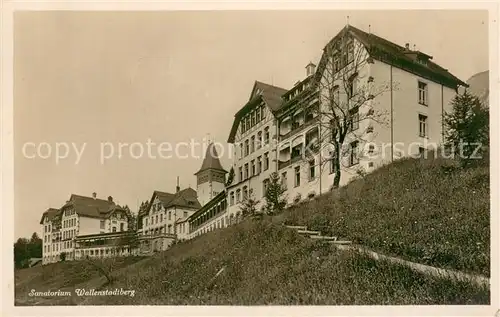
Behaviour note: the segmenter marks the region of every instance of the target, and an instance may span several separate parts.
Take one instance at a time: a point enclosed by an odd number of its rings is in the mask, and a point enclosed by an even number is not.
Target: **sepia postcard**
[[[4,2],[2,30],[2,143],[3,277],[3,311],[10,316],[213,315],[299,316],[308,315],[386,315],[499,316],[498,228],[498,6],[483,4],[393,4],[305,3],[260,4],[236,3],[214,4],[150,3],[148,8],[140,4]]]

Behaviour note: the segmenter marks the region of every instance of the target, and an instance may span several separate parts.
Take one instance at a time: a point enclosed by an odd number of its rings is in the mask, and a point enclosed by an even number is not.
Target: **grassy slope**
[[[222,230],[218,230],[174,246],[168,250],[130,266],[116,267],[113,274],[116,280],[105,289],[123,288],[137,290],[134,297],[108,297],[68,298],[57,299],[57,304],[241,304],[345,304],[489,304],[489,290],[467,284],[426,277],[403,267],[373,260],[355,253],[340,251],[331,246],[311,241],[280,225],[284,222],[309,225],[362,243],[372,248],[421,262],[487,274],[489,266],[489,207],[488,168],[479,167],[465,171],[443,168],[448,162],[404,160],[379,170],[361,180],[354,181],[334,196],[329,194],[286,211],[283,215],[258,222],[249,220]],[[16,273],[16,298],[22,297],[30,287],[38,290],[57,289],[64,285],[74,285],[97,275],[82,263],[57,263],[48,267],[23,270]],[[29,270],[45,270],[46,277],[29,278]],[[213,285],[208,283],[222,266],[226,268]]]
[[[282,220],[291,224],[302,224],[329,234],[337,235],[390,255],[395,255],[414,261],[439,267],[455,269],[489,276],[490,264],[490,208],[489,167],[485,164],[465,170],[454,169],[451,162],[440,159],[430,159],[424,160],[406,159],[379,169],[362,179],[355,180],[335,194],[324,195],[315,200],[295,207],[281,216]]]
[[[100,277],[98,270],[89,263],[82,261],[71,261],[67,262],[62,262],[18,270],[15,271],[15,291],[16,305],[28,304],[39,301],[43,301],[43,299],[39,299],[27,296],[30,290],[43,291],[50,290],[55,291],[74,290],[75,285],[84,285],[91,281]],[[128,258],[121,258],[105,260],[101,265],[114,270],[118,270],[124,267],[128,267],[132,264],[145,258],[143,257],[130,257]]]
[[[202,237],[174,246],[169,250],[137,264],[136,268],[125,268],[115,273],[116,280],[106,288],[136,289],[135,297],[90,297],[85,304],[162,304],[198,305],[213,304],[223,305],[302,304],[329,304],[333,305],[368,304],[482,304],[489,303],[489,291],[484,288],[477,288],[465,283],[456,283],[424,276],[413,272],[406,268],[382,262],[378,262],[352,252],[339,251],[331,245],[320,244],[300,236],[295,232],[265,220],[261,222],[246,221],[233,227],[209,233]],[[211,286],[210,280],[223,266],[225,270]]]

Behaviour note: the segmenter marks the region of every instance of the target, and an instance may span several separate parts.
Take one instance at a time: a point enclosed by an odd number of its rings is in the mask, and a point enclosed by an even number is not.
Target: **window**
[[[253,136],[251,137],[250,146],[250,153],[253,153],[255,150],[255,136]]]
[[[104,229],[105,227],[105,220],[101,220],[100,223],[100,229]]]
[[[355,107],[349,111],[350,113],[349,123],[350,125],[350,131],[354,131],[358,129],[359,127],[359,107]]]
[[[160,214],[160,222],[163,222],[163,214]]]
[[[257,134],[256,144],[256,148],[257,150],[261,148],[262,146],[262,131],[259,131]]]
[[[427,95],[428,85],[425,83],[418,81],[418,100],[419,104],[426,105],[428,105]]]
[[[248,190],[247,186],[244,186],[243,189],[243,198],[244,200],[248,198]]]
[[[239,180],[240,182],[243,181],[243,167],[239,167]]]
[[[350,144],[350,151],[349,162],[350,166],[354,165],[359,163],[358,150],[358,141],[355,141]]]
[[[125,231],[124,228],[124,223],[120,223],[120,229],[121,233],[123,231]]]
[[[231,206],[234,205],[234,192],[231,192],[230,195],[230,204]]]
[[[340,70],[340,61],[338,53],[337,55],[336,53],[333,57],[333,71],[336,72],[339,70]]]
[[[169,234],[173,232],[171,232],[172,230],[172,225],[168,225],[168,229],[167,230],[169,231],[167,231]]]
[[[286,190],[287,186],[287,172],[283,172],[281,176],[281,183],[282,185]]]
[[[265,144],[269,144],[269,137],[270,139],[269,132],[269,127],[266,127],[264,130],[264,142]]]
[[[238,204],[241,200],[241,191],[239,188],[236,192],[236,201]]]
[[[148,218],[145,218],[145,226],[149,225],[148,224]]]
[[[257,106],[256,113],[256,123],[260,122],[261,120],[261,106],[259,106],[258,108]]]
[[[171,220],[171,216],[172,212],[170,210],[168,213],[168,220]]]
[[[369,145],[368,154],[371,155],[374,153],[375,148],[376,147],[372,144]]]
[[[427,116],[420,114],[418,115],[419,121],[419,136],[422,137],[427,137]]]
[[[251,174],[252,176],[256,175],[256,169],[255,160],[252,160],[251,163]]]
[[[156,215],[155,218],[155,223],[158,223],[158,215]]]
[[[419,157],[423,158],[426,150],[424,149],[426,148],[420,147],[419,148]]]
[[[261,117],[263,121],[265,118],[266,113],[264,108],[262,105],[260,109],[261,109]]]
[[[186,211],[183,212],[183,217],[187,217],[188,216],[188,212]]]
[[[264,171],[268,169],[269,167],[269,154],[268,152],[264,154],[264,161],[263,163],[264,167]]]
[[[240,153],[240,159],[244,157],[244,147],[242,143],[239,143]]]
[[[257,159],[257,174],[259,174],[262,170],[262,158],[260,155]]]
[[[116,227],[112,227],[112,232],[116,232],[117,227],[116,229]]]
[[[246,180],[249,176],[249,166],[247,162],[245,165],[245,171],[244,169],[245,175],[244,174],[245,178]]]
[[[294,186],[296,187],[300,186],[300,166],[296,166],[298,167],[295,167],[295,182]]]
[[[251,126],[253,127],[256,123],[256,116],[255,112],[252,112],[251,115]]]
[[[351,40],[347,45],[348,62],[350,63],[350,62],[354,61],[354,44]]]
[[[250,146],[249,145],[249,140],[247,140],[249,139],[245,140],[245,155],[246,157],[249,153]]]
[[[263,197],[265,197],[268,189],[269,183],[269,179],[265,179],[264,181],[263,179]]]
[[[315,174],[315,162],[316,161],[312,160],[310,161],[309,162],[309,181],[310,181],[314,180],[316,175]]]

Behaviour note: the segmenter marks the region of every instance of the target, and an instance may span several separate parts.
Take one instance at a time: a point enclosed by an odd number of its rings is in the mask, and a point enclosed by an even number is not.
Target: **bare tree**
[[[338,188],[340,183],[342,170],[340,166],[349,167],[356,165],[363,153],[360,149],[375,137],[373,124],[387,125],[387,111],[375,107],[377,97],[397,87],[391,82],[376,83],[367,70],[373,61],[369,54],[369,49],[352,37],[347,31],[334,39],[325,47],[323,56],[316,73],[308,86],[308,93],[304,94],[299,104],[306,107],[306,116],[313,113],[318,123],[318,134],[314,141],[308,144],[307,136],[303,158],[308,162],[319,153],[320,158],[317,164],[320,168],[320,173],[328,164],[334,174],[332,188]]]

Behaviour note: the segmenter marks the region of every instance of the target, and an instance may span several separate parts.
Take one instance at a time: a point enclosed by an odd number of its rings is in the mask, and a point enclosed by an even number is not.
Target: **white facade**
[[[128,215],[122,210],[113,208],[108,210],[109,206],[115,206],[111,201],[98,200],[100,204],[105,206],[106,208],[102,214],[94,214],[90,215],[86,214],[86,203],[92,204],[95,202],[94,198],[79,196],[78,202],[69,200],[60,210],[52,209],[50,217],[44,214],[42,224],[43,239],[42,240],[42,263],[44,264],[57,262],[61,260],[61,255],[65,253],[65,260],[74,260],[76,257],[77,246],[75,242],[76,237],[116,232],[116,233],[128,231]],[[79,212],[80,208],[83,211]]]

